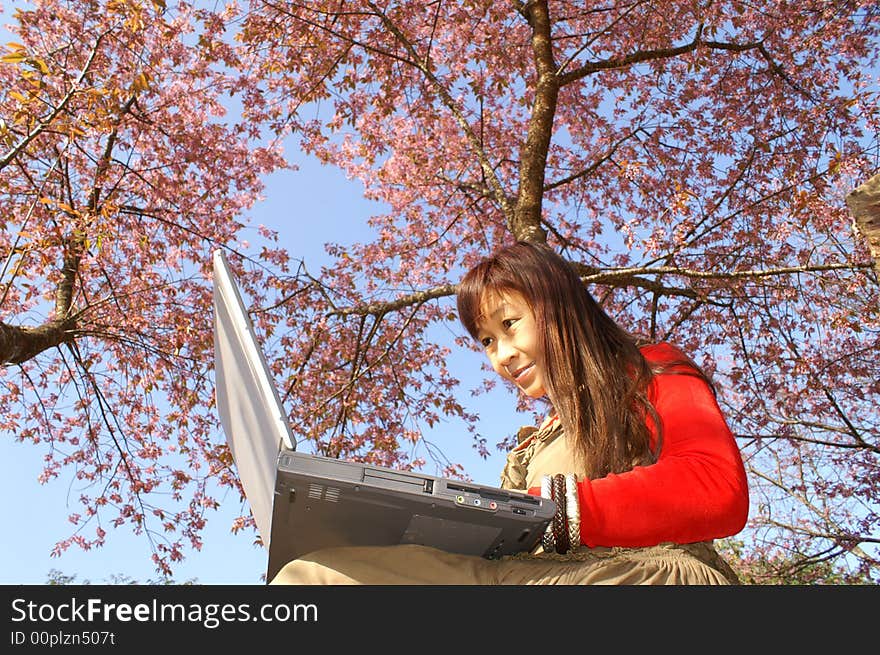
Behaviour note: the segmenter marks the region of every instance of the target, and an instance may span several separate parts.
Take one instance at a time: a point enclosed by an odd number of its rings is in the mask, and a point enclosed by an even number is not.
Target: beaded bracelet
[[[557,504],[557,510],[553,524],[556,552],[560,554],[564,554],[568,552],[570,544],[568,523],[567,516],[567,505],[566,478],[562,473],[553,475],[552,484],[554,500]]]
[[[542,536],[542,547],[544,552],[554,552],[563,554],[580,547],[580,511],[577,482],[574,472],[566,474],[543,475],[541,479],[541,496],[553,500],[556,505],[556,513]]]

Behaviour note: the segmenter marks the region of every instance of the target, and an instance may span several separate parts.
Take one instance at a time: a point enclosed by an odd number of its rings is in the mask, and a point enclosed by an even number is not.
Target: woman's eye
[[[492,342],[492,339],[488,337],[485,337],[480,340],[480,342],[484,348],[486,348],[490,346]]]
[[[509,328],[515,323],[517,319],[515,318],[511,318],[509,319],[505,319],[502,323],[505,328]]]

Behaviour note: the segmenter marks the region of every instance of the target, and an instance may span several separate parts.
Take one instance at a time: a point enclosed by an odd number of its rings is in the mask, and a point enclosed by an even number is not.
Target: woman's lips
[[[529,364],[516,370],[511,374],[514,380],[518,381],[524,376],[530,372],[534,367],[534,362]]]

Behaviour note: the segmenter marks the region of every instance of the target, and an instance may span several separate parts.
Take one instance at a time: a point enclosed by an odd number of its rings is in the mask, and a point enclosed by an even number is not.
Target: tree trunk
[[[846,196],[846,202],[853,216],[857,231],[866,239],[870,253],[874,260],[875,269],[880,273],[880,174],[877,174],[855,189]]]

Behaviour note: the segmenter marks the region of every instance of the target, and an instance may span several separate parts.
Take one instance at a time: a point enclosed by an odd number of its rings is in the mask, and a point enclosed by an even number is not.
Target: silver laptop
[[[268,548],[267,581],[271,581],[286,562],[316,550],[332,546],[415,544],[431,546],[452,552],[495,558],[535,548],[557,509],[553,501],[519,492],[409,471],[402,471],[296,451],[297,443],[224,253],[218,249],[213,253],[216,398],[221,422],[262,542]]]

